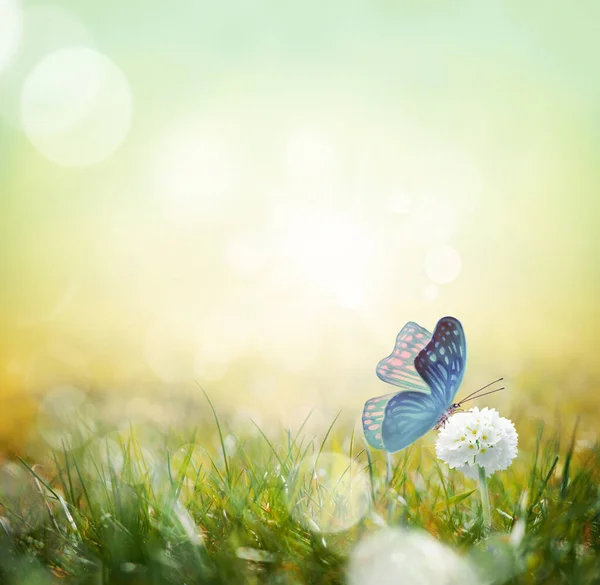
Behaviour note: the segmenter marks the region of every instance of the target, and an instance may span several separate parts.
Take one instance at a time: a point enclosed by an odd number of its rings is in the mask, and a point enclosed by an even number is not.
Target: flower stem
[[[479,486],[481,498],[484,529],[484,535],[488,535],[491,529],[491,516],[489,496],[487,482],[486,473],[484,467],[478,465],[479,479]]]
[[[393,474],[393,470],[391,454],[390,453],[386,451],[386,482],[389,487],[391,484]]]

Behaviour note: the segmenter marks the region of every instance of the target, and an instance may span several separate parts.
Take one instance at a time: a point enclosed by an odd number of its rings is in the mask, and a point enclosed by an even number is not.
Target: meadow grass
[[[216,415],[210,425],[186,431],[172,430],[151,440],[132,429],[95,436],[51,452],[43,462],[19,458],[4,467],[0,487],[0,584],[46,585],[51,583],[106,584],[335,584],[348,582],[348,563],[358,542],[388,527],[425,531],[473,563],[481,583],[600,583],[600,449],[598,444],[577,445],[575,432],[556,434],[529,420],[528,426],[537,430],[521,440],[520,452],[512,467],[488,480],[492,514],[492,532],[486,535],[477,483],[446,467],[422,441],[395,456],[392,480],[387,484],[384,454],[367,450],[362,435],[338,420],[318,439],[301,428],[274,434],[256,426],[254,431],[231,435]]]

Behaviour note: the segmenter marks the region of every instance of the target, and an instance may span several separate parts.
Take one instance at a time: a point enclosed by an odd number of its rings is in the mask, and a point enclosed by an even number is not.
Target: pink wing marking
[[[380,361],[377,367],[377,374],[384,381],[408,390],[413,390],[429,392],[429,389],[414,367],[414,360],[419,353],[427,344],[431,338],[431,333],[413,322],[408,322],[397,335],[396,343],[393,352],[386,358]]]
[[[379,449],[383,448],[381,436],[376,436],[377,433],[381,434],[381,426],[385,412],[385,406],[394,393],[383,396],[375,397],[367,401],[364,408],[362,416],[362,421],[363,427],[367,440],[372,447]]]

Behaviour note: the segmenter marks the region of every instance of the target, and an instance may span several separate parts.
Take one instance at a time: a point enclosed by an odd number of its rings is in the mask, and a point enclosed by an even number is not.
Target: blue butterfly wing
[[[440,407],[430,394],[419,392],[401,392],[396,394],[387,402],[382,427],[382,433],[383,445],[386,451],[393,453],[407,447],[434,427],[436,423],[446,410]]]
[[[424,328],[413,322],[408,322],[401,330],[397,336],[394,348],[391,354],[379,362],[376,369],[377,376],[383,381],[399,387],[404,391],[414,391],[428,394],[430,391],[428,386],[417,372],[414,365],[414,360],[432,338],[432,334]],[[377,449],[384,449],[382,433],[382,425],[388,403],[397,393],[391,393],[370,399],[366,402],[363,410],[362,421],[365,438],[370,445]]]
[[[436,411],[443,408],[442,412],[449,408],[453,402],[463,378],[466,364],[466,343],[464,331],[460,322],[452,317],[443,317],[437,324],[432,338],[416,358],[414,364],[416,370],[431,390],[431,397],[435,404]]]

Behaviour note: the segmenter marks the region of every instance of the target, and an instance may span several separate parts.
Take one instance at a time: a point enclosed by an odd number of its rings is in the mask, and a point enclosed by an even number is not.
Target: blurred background
[[[206,414],[200,383],[221,411],[243,420],[297,426],[313,408],[317,419],[329,423],[339,410],[356,419],[366,399],[392,390],[375,377],[375,364],[391,351],[397,331],[411,319],[432,330],[440,316],[455,315],[465,326],[470,355],[462,394],[504,375],[508,391],[480,400],[508,415],[516,411],[549,420],[581,414],[583,427],[592,429],[598,416],[599,365],[600,81],[597,68],[599,3],[548,7],[546,2],[407,1],[210,2],[203,0],[104,2],[88,0],[0,0],[0,450],[21,450],[51,417],[66,417],[79,408],[100,409],[109,420],[135,419],[173,426],[184,415],[193,422]]]

